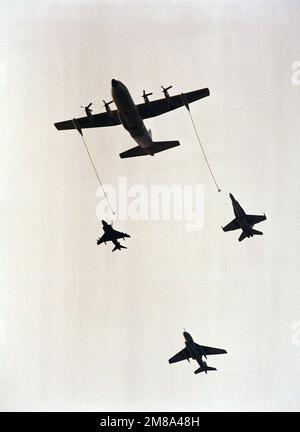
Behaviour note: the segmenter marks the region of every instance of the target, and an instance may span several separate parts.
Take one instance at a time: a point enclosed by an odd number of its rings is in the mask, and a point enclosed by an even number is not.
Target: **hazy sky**
[[[0,314],[0,410],[298,410],[300,406],[300,316],[299,143],[300,86],[293,79],[293,65],[300,60],[300,5],[298,0],[230,1],[145,1],[1,1],[0,50],[1,137]],[[151,128],[155,140],[179,140],[182,146],[155,156],[121,160],[117,154],[135,145],[123,127],[88,130],[85,135],[104,182],[117,186],[120,177],[126,177],[129,185],[203,185],[205,223],[202,231],[190,233],[185,230],[185,221],[115,221],[115,227],[132,235],[125,243],[129,249],[112,254],[110,245],[97,247],[96,240],[101,233],[101,225],[96,216],[97,184],[78,134],[73,131],[57,132],[52,123],[82,115],[81,105],[94,101],[95,112],[102,111],[102,99],[110,100],[110,82],[113,77],[127,84],[135,101],[141,102],[142,89],[154,92],[153,98],[161,97],[161,85],[173,84],[172,94],[209,86],[212,95],[190,106],[222,190],[218,195],[210,178],[186,110],[182,109],[144,122]],[[193,375],[198,365],[185,362],[169,365],[167,360],[184,346],[183,327],[187,329],[198,343],[227,349],[228,355],[211,357],[207,361],[219,371],[206,375]],[[220,227],[234,219],[228,192],[233,193],[248,212],[256,214],[267,213],[268,220],[258,226],[265,235],[238,243],[239,232],[223,233]]]

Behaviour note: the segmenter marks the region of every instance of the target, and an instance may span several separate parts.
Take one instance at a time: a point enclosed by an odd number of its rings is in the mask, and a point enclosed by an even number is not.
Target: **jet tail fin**
[[[205,366],[207,367],[201,367],[197,369],[194,373],[197,374],[203,372],[212,371],[216,371],[217,369],[213,367]]]

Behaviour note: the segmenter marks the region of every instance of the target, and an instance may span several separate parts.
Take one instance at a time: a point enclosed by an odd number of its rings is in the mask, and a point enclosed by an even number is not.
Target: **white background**
[[[11,1],[2,1],[0,51],[1,136],[0,181],[1,222],[0,227],[0,410],[299,410],[300,404],[299,276],[300,233],[299,228],[300,145],[299,134],[300,86],[292,85],[293,63],[300,59],[299,27],[300,17],[299,1],[284,0],[240,1]],[[119,79],[127,85],[136,102],[141,102],[142,90],[153,91],[155,99],[161,97],[160,85],[173,84],[173,94],[209,86],[211,96],[193,104],[191,109],[222,189],[218,195],[207,171],[186,110],[182,109],[145,122],[152,129],[154,140],[179,139],[181,146],[151,158],[120,159],[117,154],[135,145],[123,127],[88,130],[85,135],[105,183],[117,184],[119,176],[128,176],[128,184],[199,184],[205,186],[205,226],[200,233],[186,233],[183,221],[115,222],[116,228],[131,234],[126,251],[111,253],[111,246],[96,247],[96,239],[101,233],[101,223],[96,217],[96,181],[78,134],[73,131],[57,132],[52,123],[82,115],[79,106],[94,101],[95,112],[102,111],[102,99],[110,100],[110,80]],[[227,349],[228,355],[208,358],[208,364],[219,370],[207,375],[193,375],[197,365],[184,362],[169,366],[168,359],[183,347],[182,327],[188,329],[198,343]],[[265,235],[237,242],[239,232],[225,233],[220,228],[234,218],[228,192],[233,193],[247,211],[256,214],[266,212],[268,220],[259,226]]]

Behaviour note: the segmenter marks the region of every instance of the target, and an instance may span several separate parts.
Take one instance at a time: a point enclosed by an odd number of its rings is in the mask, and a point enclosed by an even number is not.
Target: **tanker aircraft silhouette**
[[[152,101],[147,97],[153,94],[143,91],[144,103],[136,105],[133,100],[126,86],[120,81],[112,79],[111,84],[112,101],[107,103],[103,100],[106,112],[93,115],[89,104],[85,109],[88,116],[55,123],[55,127],[59,130],[76,129],[82,134],[81,129],[88,128],[122,125],[127,130],[138,145],[120,154],[120,158],[127,158],[148,155],[153,155],[176,146],[180,145],[179,141],[153,141],[151,131],[147,130],[143,120],[149,118],[154,117],[178,108],[184,106],[188,107],[188,104],[210,95],[208,87],[207,88],[173,96],[170,96],[168,91],[172,86],[166,88],[162,87],[164,95],[164,98]],[[113,101],[118,109],[112,110],[110,105]]]
[[[254,225],[267,219],[265,214],[263,215],[247,215],[240,205],[235,199],[231,193],[229,195],[232,201],[233,208],[236,218],[223,228],[222,228],[224,232],[242,229],[242,233],[238,240],[241,241],[247,237],[253,237],[253,235],[260,235],[264,234],[260,231],[252,229]]]
[[[102,237],[97,240],[97,245],[100,245],[101,243],[105,243],[105,244],[110,241],[115,245],[114,249],[111,251],[113,252],[117,250],[121,250],[122,248],[127,249],[126,247],[121,245],[118,241],[118,239],[123,238],[125,241],[125,238],[129,238],[130,236],[131,235],[125,233],[114,230],[112,226],[103,220],[102,221],[104,233]]]
[[[193,338],[188,332],[184,331],[183,335],[185,339],[185,348],[168,360],[170,364],[185,360],[189,360],[191,358],[197,361],[200,367],[193,372],[196,374],[203,372],[207,373],[209,371],[213,371],[218,369],[208,366],[206,362],[202,360],[203,355],[207,359],[207,355],[211,355],[224,354],[228,352],[223,349],[208,347],[200,345],[194,342]]]

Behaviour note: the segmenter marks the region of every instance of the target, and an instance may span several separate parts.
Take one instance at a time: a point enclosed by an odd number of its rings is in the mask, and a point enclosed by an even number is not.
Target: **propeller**
[[[148,96],[149,96],[153,95],[152,91],[151,93],[146,93],[145,89],[144,91],[143,89],[143,93],[141,97],[143,97],[145,102],[145,103],[149,102]]]
[[[168,90],[172,88],[172,84],[171,86],[169,86],[166,88],[165,88],[162,86],[161,85],[162,91],[167,99],[169,96]]]
[[[111,100],[110,102],[105,102],[107,101],[103,100],[104,106],[107,112],[110,112],[110,108],[109,105],[115,101]]]
[[[82,109],[84,109],[88,116],[88,114],[91,114],[92,110],[90,108],[92,104],[92,102],[90,103],[86,106],[84,107],[85,106],[81,106]]]

